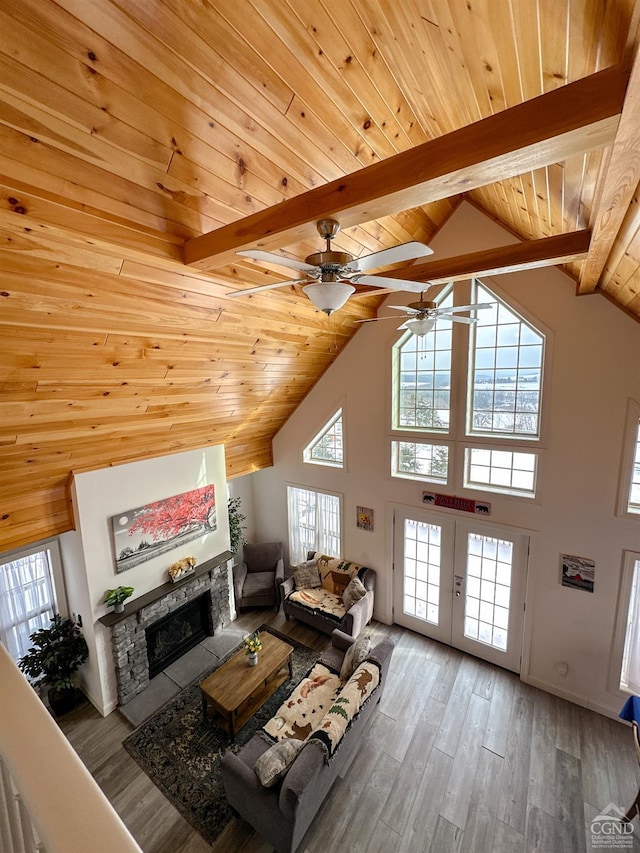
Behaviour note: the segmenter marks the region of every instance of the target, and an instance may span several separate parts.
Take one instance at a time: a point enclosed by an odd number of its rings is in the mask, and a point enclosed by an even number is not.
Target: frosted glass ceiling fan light
[[[426,318],[418,318],[407,321],[405,325],[412,333],[418,336],[423,336],[429,333],[435,325],[436,319],[434,318],[424,317]]]
[[[343,306],[346,302],[351,294],[355,291],[355,287],[347,283],[335,282],[318,282],[304,286],[302,290],[316,308],[329,315]]]

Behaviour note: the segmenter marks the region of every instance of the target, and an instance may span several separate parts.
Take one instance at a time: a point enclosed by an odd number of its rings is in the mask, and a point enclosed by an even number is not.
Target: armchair
[[[278,609],[280,602],[280,585],[284,579],[283,545],[279,542],[267,542],[269,543],[252,544],[246,543],[243,548],[243,561],[233,568],[234,589],[237,608],[273,606]]]

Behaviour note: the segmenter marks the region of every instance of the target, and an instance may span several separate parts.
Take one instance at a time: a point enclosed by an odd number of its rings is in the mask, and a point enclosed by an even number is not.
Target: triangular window
[[[342,409],[340,408],[322,429],[304,449],[303,458],[305,462],[342,468],[344,464],[344,458]]]

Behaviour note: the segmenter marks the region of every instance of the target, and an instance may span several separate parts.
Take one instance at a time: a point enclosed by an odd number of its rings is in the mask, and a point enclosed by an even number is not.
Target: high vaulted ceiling
[[[357,256],[411,240],[429,241],[464,196],[527,242],[480,257],[428,261],[421,270],[425,281],[564,261],[578,295],[599,292],[640,319],[638,210],[640,89],[635,64],[639,8],[628,0],[224,0],[3,0],[0,10],[1,339],[0,550],[71,529],[68,483],[71,472],[223,442],[231,477],[271,463],[271,438],[357,328],[354,320],[372,316],[385,295],[363,286],[332,319],[332,330],[296,285],[231,300],[229,291],[290,278],[286,270],[239,260],[234,250],[257,245],[301,259],[320,248],[314,221],[336,213],[345,226],[334,245]]]

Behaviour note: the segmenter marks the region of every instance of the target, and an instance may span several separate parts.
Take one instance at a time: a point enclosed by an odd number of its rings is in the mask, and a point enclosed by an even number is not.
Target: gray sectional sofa
[[[265,787],[258,777],[257,765],[263,764],[265,753],[272,748],[275,739],[268,734],[284,724],[279,715],[283,709],[302,702],[313,693],[313,672],[299,684],[272,720],[237,753],[227,752],[222,760],[222,776],[227,799],[232,808],[280,853],[294,853],[332,786],[359,746],[383,693],[394,643],[386,638],[369,652],[331,702],[335,703],[318,722],[315,729],[305,737],[302,745],[295,743],[297,754],[281,779],[270,787]],[[340,631],[334,631],[331,646],[319,661],[339,673],[347,651],[357,641]],[[347,695],[357,695],[359,690],[366,698],[347,722],[342,709],[349,709]],[[373,672],[378,683],[367,693],[364,686]],[[285,725],[281,743],[289,737],[289,747],[295,739]],[[331,718],[337,722],[326,722]]]

